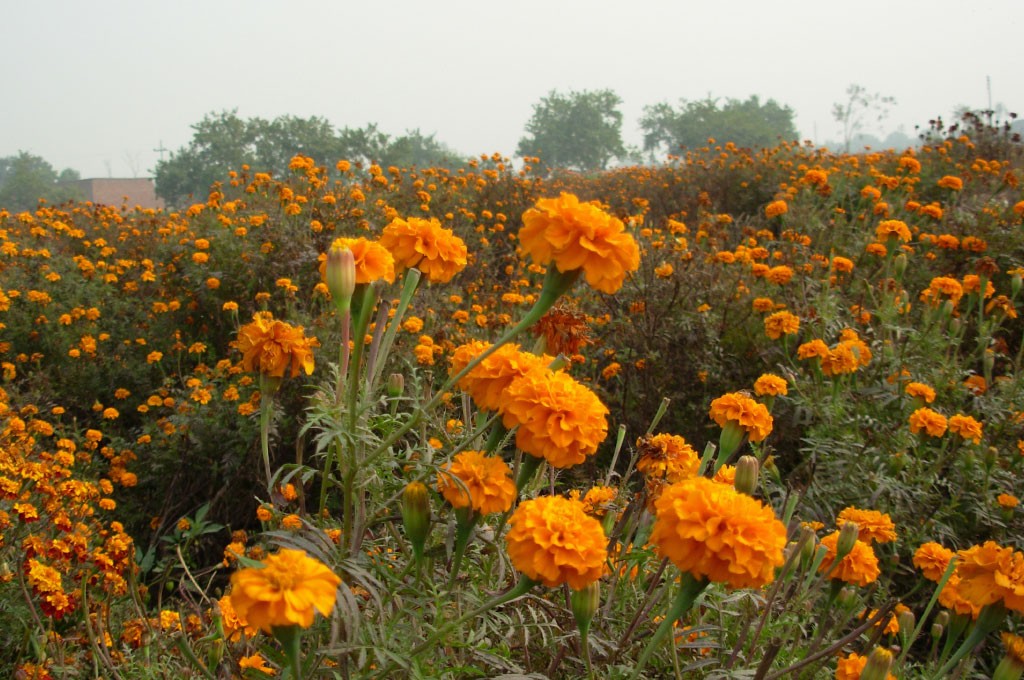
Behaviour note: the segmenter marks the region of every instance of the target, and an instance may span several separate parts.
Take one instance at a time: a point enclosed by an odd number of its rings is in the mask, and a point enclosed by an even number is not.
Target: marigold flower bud
[[[894,266],[896,278],[901,281],[908,264],[908,260],[906,255],[904,252],[900,252],[894,259]]]
[[[846,521],[840,529],[836,549],[836,562],[840,561],[853,550],[859,535],[859,527],[856,522]]]
[[[386,390],[389,397],[394,398],[400,397],[404,392],[404,375],[400,373],[393,373],[389,375],[386,384]]]
[[[942,636],[944,632],[944,626],[939,623],[932,623],[930,634],[933,640],[939,640]]]
[[[428,494],[426,486],[420,482],[415,481],[408,484],[403,491],[401,511],[406,535],[413,547],[414,555],[418,558],[423,555],[424,547],[430,529],[431,513]]]
[[[754,456],[744,455],[736,462],[736,471],[734,485],[736,490],[747,495],[754,495],[757,488],[760,469],[758,461]]]
[[[573,614],[581,634],[585,636],[589,630],[592,621],[600,605],[600,581],[594,581],[582,589],[571,591],[570,601]]]
[[[897,617],[897,622],[899,626],[900,634],[905,637],[911,634],[916,624],[916,618],[913,612],[908,609],[900,612]]]
[[[876,647],[870,654],[866,665],[860,676],[861,680],[887,680],[889,670],[892,664],[893,659],[893,655],[891,651],[882,647]]]
[[[331,247],[328,251],[325,274],[327,286],[333,300],[340,313],[348,310],[351,303],[351,299],[356,287],[356,270],[354,257],[351,249]]]
[[[1011,297],[1016,298],[1020,291],[1024,282],[1020,273],[1015,273],[1011,279]]]

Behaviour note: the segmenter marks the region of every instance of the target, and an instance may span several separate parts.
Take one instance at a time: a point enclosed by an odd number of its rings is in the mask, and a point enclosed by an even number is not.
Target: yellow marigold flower
[[[830,578],[859,586],[865,586],[873,582],[878,578],[880,571],[877,558],[871,545],[860,540],[855,541],[853,548],[839,563],[835,570],[830,571],[835,560],[839,532],[836,531],[821,539],[821,545],[825,546],[827,553],[818,571],[822,573],[830,573]]]
[[[314,366],[312,348],[318,346],[316,338],[305,337],[302,327],[293,326],[275,319],[268,312],[258,312],[254,317],[253,322],[242,327],[234,346],[243,353],[242,364],[244,370],[263,374],[271,377],[282,378],[290,371],[290,377],[297,377],[301,368],[307,375],[312,373]]]
[[[769,281],[778,285],[784,285],[790,281],[794,275],[794,270],[785,265],[778,265],[780,266],[771,267],[765,274],[765,278]]]
[[[966,440],[971,440],[976,444],[980,444],[982,436],[983,424],[972,417],[961,414],[952,415],[948,420],[948,430]]]
[[[898,220],[883,220],[876,227],[875,234],[877,241],[884,242],[891,238],[905,242],[911,241],[911,233],[905,222]]]
[[[909,421],[910,429],[912,433],[917,434],[923,430],[928,436],[935,437],[942,437],[946,432],[948,425],[946,417],[927,407],[922,407],[914,411],[911,415]]]
[[[850,506],[839,513],[837,525],[841,527],[846,522],[855,522],[859,528],[858,539],[867,543],[885,543],[895,541],[897,537],[894,524],[889,515],[875,510],[863,510]]]
[[[783,200],[777,200],[768,204],[765,208],[765,216],[769,219],[786,214],[788,211],[788,204]]]
[[[905,392],[910,398],[919,399],[924,403],[933,403],[936,396],[935,390],[929,386],[925,384],[917,382],[909,382],[905,388]]]
[[[988,541],[980,546],[976,545],[957,553],[956,575],[960,580],[958,586],[959,594],[979,608],[1001,601],[1009,609],[1024,613],[1024,554],[1016,551],[1009,547],[1003,547],[992,541]]]
[[[467,450],[456,455],[453,460],[442,468],[438,474],[438,489],[454,508],[470,507],[481,514],[506,511],[511,507],[516,495],[516,489],[509,466],[499,457],[485,455],[482,451]]]
[[[936,582],[940,580],[954,555],[952,551],[934,542],[928,542],[923,544],[918,548],[913,557],[913,565],[921,570],[924,577],[929,580]]]
[[[617,496],[617,489],[614,487],[609,487],[601,485],[596,485],[587,491],[582,500],[584,511],[589,515],[597,517],[603,517],[607,512]]]
[[[681,436],[669,434],[658,434],[641,437],[636,444],[639,456],[637,463],[637,470],[646,476],[666,480],[671,483],[696,476],[700,461],[700,456]]]
[[[161,361],[163,354],[158,351],[153,351],[147,355],[147,363],[151,364]]]
[[[554,358],[546,355],[540,356],[520,351],[519,345],[506,344],[485,359],[458,382],[458,386],[470,396],[479,408],[491,411],[499,411],[505,401],[504,392],[515,379],[535,368],[549,365]],[[475,358],[491,347],[490,343],[479,341],[473,341],[455,349],[450,359],[449,375],[453,376],[461,371]]]
[[[762,375],[754,382],[754,391],[757,396],[784,396],[788,394],[788,384],[785,379],[773,374],[767,373]]]
[[[583,503],[557,496],[547,496],[521,502],[509,521],[510,528],[506,536],[507,550],[514,567],[528,577],[549,587],[556,587],[564,583],[574,590],[581,590],[599,579],[604,571],[607,558],[607,541],[600,522],[586,514]]]
[[[325,616],[329,615],[335,604],[340,578],[324,564],[300,550],[283,549],[264,560],[264,568],[245,568],[232,574],[230,600],[233,608],[240,618],[268,633],[272,632],[272,628],[296,625],[306,629],[312,624],[316,610]]]
[[[329,249],[351,250],[355,264],[356,284],[364,284],[382,280],[392,283],[395,279],[395,259],[390,250],[377,241],[372,241],[363,237],[355,238],[342,238],[334,239]],[[327,255],[322,253],[319,257],[319,269],[321,281],[326,282]]]
[[[607,294],[612,294],[619,290],[627,274],[638,269],[640,258],[639,248],[632,236],[626,231],[622,221],[604,211],[596,203],[581,203],[575,195],[563,193],[557,198],[542,198],[523,214],[523,225],[518,234],[519,241],[525,251],[538,264],[554,263],[558,270],[563,273],[582,269],[589,285]]]
[[[518,426],[516,433],[516,446],[531,455],[542,457],[555,468],[564,468],[579,464],[594,453],[607,436],[607,421],[608,409],[592,391],[565,373],[552,371],[541,365],[513,380],[505,392],[505,402],[502,409],[503,423],[508,429]]]
[[[782,565],[786,536],[785,526],[776,518],[771,508],[731,487],[703,477],[695,477],[674,484],[664,489],[655,504],[656,518],[650,538],[651,542],[682,571],[687,572],[696,578],[725,583],[731,588],[760,587],[774,580],[775,569]]]
[[[379,242],[393,254],[396,265],[402,268],[418,268],[428,280],[437,283],[447,283],[467,265],[468,250],[464,241],[453,233],[451,229],[444,229],[436,218],[426,219],[411,217],[407,221],[396,217],[384,228]]]
[[[1019,500],[1015,495],[1003,493],[997,496],[997,502],[1003,509],[1011,510],[1019,505]]]
[[[765,332],[768,337],[773,340],[779,339],[782,335],[793,335],[799,332],[800,321],[798,317],[787,311],[779,311],[764,318],[764,322]]]
[[[764,439],[771,433],[773,425],[773,418],[764,405],[741,393],[729,393],[712,401],[710,409],[710,416],[723,430],[730,421],[736,424],[746,432],[752,442],[758,442]]]

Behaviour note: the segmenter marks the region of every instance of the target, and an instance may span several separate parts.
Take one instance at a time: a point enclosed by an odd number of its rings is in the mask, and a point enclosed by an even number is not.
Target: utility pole
[[[170,151],[163,146],[162,140],[161,140],[158,147],[152,150],[155,152],[159,153],[159,159],[162,163],[164,153]]]

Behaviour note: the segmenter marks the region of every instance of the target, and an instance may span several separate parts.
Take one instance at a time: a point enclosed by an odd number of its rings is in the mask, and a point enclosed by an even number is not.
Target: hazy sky
[[[991,76],[992,102],[1024,113],[1021,0],[931,1],[900,0],[814,1],[498,0],[416,1],[284,0],[117,0],[0,0],[5,65],[0,70],[0,158],[24,150],[44,157],[57,168],[72,167],[88,177],[148,175],[157,161],[156,146],[176,149],[189,143],[192,125],[209,112],[236,108],[242,117],[322,116],[338,127],[376,124],[394,136],[416,127],[461,152],[513,154],[535,102],[552,90],[613,89],[623,100],[625,142],[639,145],[638,120],[645,105],[714,96],[741,98],[756,94],[793,107],[800,136],[820,142],[841,137],[829,111],[851,82],[899,100],[886,127],[912,129],[963,104],[978,109],[987,106],[986,76]]]

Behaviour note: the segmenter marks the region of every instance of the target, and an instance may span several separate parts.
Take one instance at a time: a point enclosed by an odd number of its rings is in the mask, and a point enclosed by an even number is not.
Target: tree
[[[846,90],[846,101],[833,103],[832,116],[842,126],[844,150],[849,153],[852,139],[865,130],[866,121],[873,118],[876,124],[880,124],[888,115],[890,108],[897,103],[895,98],[890,96],[884,96],[878,93],[869,93],[865,87],[857,84],[850,84]]]
[[[58,174],[51,164],[41,157],[22,151],[16,156],[0,158],[0,208],[18,211],[34,209],[41,198],[51,203],[59,203],[81,197],[80,192],[74,187],[63,183],[80,180],[79,172],[71,169],[64,169]]]
[[[519,141],[517,154],[522,157],[540,157],[543,164],[549,167],[560,167],[585,171],[605,169],[611,160],[624,156],[626,152],[621,137],[622,115],[618,108],[623,101],[611,90],[571,92],[565,95],[553,90],[534,106],[532,118],[526,125],[526,135]]]
[[[673,150],[682,146],[695,147],[703,145],[712,137],[722,142],[731,142],[741,147],[764,147],[774,145],[781,139],[796,139],[797,133],[793,120],[794,112],[790,107],[780,105],[773,98],[762,104],[758,96],[752,95],[747,100],[728,99],[720,106],[717,98],[692,101],[682,100],[677,109],[666,103],[645,107],[640,123],[644,136],[644,149],[652,154],[659,150]]]

